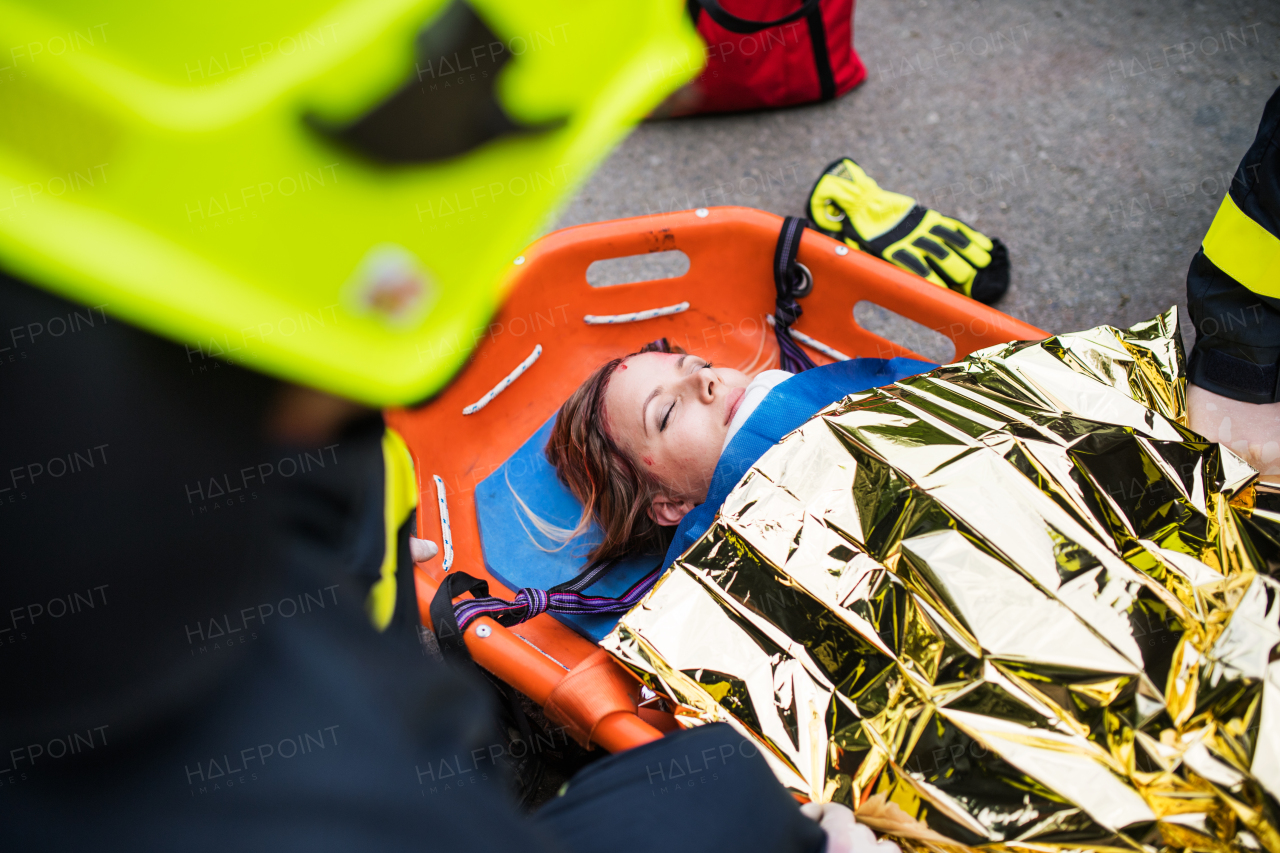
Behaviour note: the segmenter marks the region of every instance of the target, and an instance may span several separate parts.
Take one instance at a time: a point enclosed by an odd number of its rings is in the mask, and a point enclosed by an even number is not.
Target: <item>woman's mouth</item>
[[[728,401],[726,417],[724,423],[727,426],[731,423],[738,410],[745,395],[746,388],[735,388],[730,393],[727,399]]]

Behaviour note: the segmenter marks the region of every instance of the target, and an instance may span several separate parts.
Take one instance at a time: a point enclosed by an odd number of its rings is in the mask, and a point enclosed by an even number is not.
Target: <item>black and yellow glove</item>
[[[985,304],[994,304],[1006,293],[1009,283],[1008,251],[998,239],[993,240],[959,221],[917,204],[914,198],[882,189],[852,159],[845,158],[828,165],[809,194],[809,215],[820,230],[854,248],[866,251],[941,286],[945,286]]]

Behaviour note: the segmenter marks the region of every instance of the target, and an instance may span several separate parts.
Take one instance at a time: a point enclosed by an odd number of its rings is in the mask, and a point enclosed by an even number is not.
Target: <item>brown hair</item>
[[[547,459],[556,469],[560,480],[585,508],[583,518],[574,534],[581,533],[589,521],[594,521],[603,530],[603,540],[587,555],[592,562],[612,559],[632,553],[664,551],[671,538],[673,528],[661,526],[650,517],[648,510],[659,488],[657,480],[634,464],[610,437],[604,402],[609,383],[618,366],[632,356],[647,352],[684,353],[683,349],[663,338],[645,345],[637,352],[610,361],[599,368],[575,390],[560,408],[545,451]]]

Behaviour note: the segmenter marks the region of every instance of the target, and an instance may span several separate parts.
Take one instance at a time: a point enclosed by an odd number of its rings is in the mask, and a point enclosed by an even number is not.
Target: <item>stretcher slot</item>
[[[929,327],[869,300],[863,300],[855,304],[853,311],[854,319],[860,327],[881,337],[912,350],[927,360],[942,364],[949,364],[957,358],[956,346],[952,338],[940,330]],[[886,347],[883,353],[861,353],[880,357],[892,357],[890,349]],[[964,323],[964,318],[957,318],[957,322]]]
[[[678,249],[617,257],[594,261],[588,266],[586,274],[588,283],[593,287],[603,287],[680,277],[689,271],[691,263],[688,255]]]

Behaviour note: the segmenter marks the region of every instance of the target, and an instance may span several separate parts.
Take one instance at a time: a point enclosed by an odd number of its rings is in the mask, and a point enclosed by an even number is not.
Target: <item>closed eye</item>
[[[659,432],[665,431],[673,412],[676,403],[674,400],[664,414],[659,425]],[[712,367],[711,362],[703,360],[700,364],[696,362],[691,362],[691,366],[688,370],[690,374],[695,373],[700,370]],[[683,363],[687,357],[682,357],[681,362]]]

